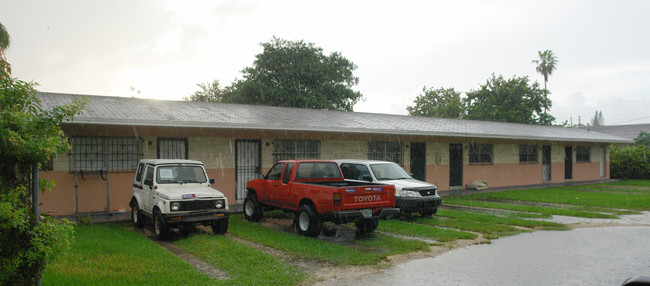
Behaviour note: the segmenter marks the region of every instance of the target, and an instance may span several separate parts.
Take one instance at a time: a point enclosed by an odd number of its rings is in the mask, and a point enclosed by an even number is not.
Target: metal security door
[[[243,200],[246,195],[246,183],[250,180],[255,179],[261,172],[261,151],[260,153],[261,143],[259,140],[236,140],[236,160],[235,164],[236,172],[236,200]]]
[[[458,186],[462,186],[463,181],[462,176],[463,154],[463,149],[462,144],[450,143],[449,148],[449,156],[450,164],[449,162],[450,172],[450,187]]]
[[[569,180],[572,179],[573,170],[573,150],[571,146],[566,146],[565,149],[565,179]]]
[[[410,169],[412,174],[414,178],[420,180],[425,181],[426,165],[426,143],[411,143],[410,154]]]
[[[551,146],[546,145],[548,146],[542,146],[542,161],[543,181],[550,181],[551,179]]]

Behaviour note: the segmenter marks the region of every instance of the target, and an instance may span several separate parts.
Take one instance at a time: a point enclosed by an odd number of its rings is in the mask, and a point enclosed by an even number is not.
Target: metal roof
[[[250,105],[161,100],[119,97],[38,92],[38,96],[42,102],[43,108],[49,109],[57,105],[70,104],[73,100],[85,97],[90,100],[83,113],[76,116],[71,124],[177,127],[224,128],[260,130],[315,131],[322,132],[427,136],[506,139],[589,142],[604,143],[634,143],[628,139],[576,128],[570,128],[508,123],[384,114],[279,107]]]
[[[635,124],[633,125],[620,125],[606,126],[602,126],[594,127],[596,126],[587,127],[583,127],[583,129],[588,129],[588,130],[610,135],[616,136],[632,140],[638,137],[641,132],[646,132],[650,133],[650,124]]]

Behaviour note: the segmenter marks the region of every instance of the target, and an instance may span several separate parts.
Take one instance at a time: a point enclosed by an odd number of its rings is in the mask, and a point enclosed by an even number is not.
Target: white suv
[[[442,199],[437,193],[437,187],[436,185],[421,181],[415,179],[397,164],[393,162],[370,160],[341,159],[343,160],[335,160],[340,166],[345,179],[371,182],[376,183],[391,184],[395,186],[396,192],[396,202],[395,207],[399,208],[402,213],[419,213],[423,216],[430,216],[436,213],[438,208],[442,203]]]
[[[214,234],[223,234],[227,231],[229,214],[228,200],[220,191],[210,188],[215,179],[208,179],[202,162],[189,160],[155,159],[143,159],[139,163],[135,177],[130,205],[131,209],[131,218],[135,227],[140,228],[144,227],[144,218],[152,219],[154,226],[154,234],[157,239],[163,240],[167,237],[171,228],[176,227],[186,227],[190,224],[198,223],[211,226]]]

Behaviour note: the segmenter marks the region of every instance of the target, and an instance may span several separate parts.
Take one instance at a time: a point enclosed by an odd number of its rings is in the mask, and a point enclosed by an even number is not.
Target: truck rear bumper
[[[350,211],[346,211],[334,212],[332,216],[335,223],[345,223],[358,221],[362,219],[390,219],[399,216],[400,210],[399,208],[385,208],[376,213],[375,213],[370,217],[365,217],[361,210]]]
[[[172,215],[168,214],[162,216],[167,224],[188,223],[197,223],[208,222],[216,220],[228,219],[230,213],[226,211],[225,212],[219,211],[220,212],[201,213],[197,213],[175,214]]]

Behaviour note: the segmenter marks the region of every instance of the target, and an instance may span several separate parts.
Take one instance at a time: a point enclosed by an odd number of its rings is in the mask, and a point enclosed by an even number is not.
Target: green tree
[[[422,90],[422,94],[418,95],[414,101],[414,106],[407,106],[407,110],[411,116],[423,116],[445,118],[462,118],[464,111],[464,106],[461,97],[461,93],[451,88],[427,89],[425,85]]]
[[[643,131],[642,131],[637,138],[634,139],[635,143],[635,145],[639,146],[642,145],[648,148],[650,148],[650,133]]]
[[[352,90],[353,86],[357,85],[359,80],[353,73],[357,66],[336,51],[328,56],[324,55],[322,48],[317,47],[312,43],[306,43],[302,41],[289,41],[273,37],[270,42],[262,43],[263,52],[257,55],[252,67],[248,67],[243,70],[243,79],[234,82],[229,90],[222,98],[222,102],[320,109],[352,111],[355,103],[363,98],[360,92]]]
[[[596,110],[594,116],[591,120],[591,126],[604,126],[605,123],[603,115],[601,111]]]
[[[466,118],[476,120],[496,121],[517,123],[534,124],[549,124],[555,119],[549,115],[544,117],[542,113],[542,107],[551,105],[550,101],[545,99],[538,83],[529,84],[529,77],[519,77],[515,76],[511,79],[505,80],[502,75],[497,77],[493,74],[478,90],[473,90],[467,93],[467,98],[464,99],[467,110]]]
[[[42,222],[31,210],[31,194],[30,182],[31,169],[35,163],[42,163],[67,150],[69,146],[60,125],[63,121],[70,120],[83,109],[84,102],[76,102],[72,105],[55,107],[51,110],[43,110],[39,100],[36,96],[35,83],[21,81],[12,77],[10,65],[2,56],[0,63],[0,145],[0,285],[32,285],[40,280],[40,273],[44,268],[48,259],[71,245],[72,226],[67,220],[61,221],[46,217]],[[49,182],[40,181],[41,192],[53,184]]]
[[[537,64],[536,71],[544,76],[544,96],[546,101],[550,103],[548,100],[548,92],[547,85],[548,79],[552,74],[555,69],[558,62],[557,58],[551,50],[538,51],[539,60],[532,60],[532,62]],[[544,115],[546,115],[547,109],[551,106],[544,106]]]
[[[189,97],[185,97],[184,100],[189,101],[212,102],[220,102],[223,96],[226,91],[220,87],[220,84],[218,80],[214,80],[210,83],[211,82],[200,83],[196,85],[201,89],[195,92],[191,95]]]
[[[9,47],[10,43],[10,37],[8,32],[5,26],[1,23],[0,24],[0,53],[2,53]]]
[[[10,36],[4,25],[0,22],[0,65],[1,63],[0,70],[0,77],[4,78],[9,77],[10,77],[10,65],[6,62],[5,55],[5,50],[9,48],[10,42]]]

